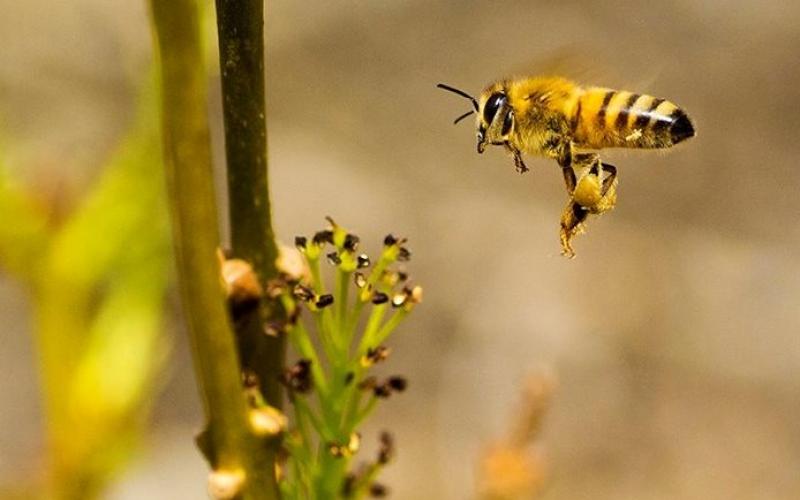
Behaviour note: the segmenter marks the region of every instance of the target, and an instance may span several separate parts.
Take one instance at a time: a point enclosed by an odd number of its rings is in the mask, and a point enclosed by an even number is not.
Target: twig
[[[276,261],[278,253],[271,221],[271,210],[269,194],[265,112],[264,67],[263,0],[216,0],[222,86],[231,244],[232,254],[251,263],[262,285],[277,276]],[[240,342],[243,368],[257,375],[264,398],[271,406],[282,408],[282,390],[278,380],[284,366],[285,338],[265,336],[259,321],[252,321],[237,330]],[[278,303],[266,303],[260,317],[274,321],[284,314]]]

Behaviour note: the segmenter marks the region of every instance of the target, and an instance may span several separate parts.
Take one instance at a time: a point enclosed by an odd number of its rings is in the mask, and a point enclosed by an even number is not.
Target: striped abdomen
[[[685,112],[669,101],[651,96],[600,88],[589,88],[581,95],[576,111],[573,134],[577,145],[592,149],[615,147],[644,148],[664,148],[669,147],[695,135],[694,128]]]

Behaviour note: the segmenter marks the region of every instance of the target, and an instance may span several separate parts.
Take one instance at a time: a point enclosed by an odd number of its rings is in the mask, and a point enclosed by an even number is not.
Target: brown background
[[[549,365],[560,381],[544,434],[553,474],[545,499],[792,499],[800,497],[800,310],[797,132],[800,123],[799,6],[784,1],[560,2],[282,2],[267,7],[269,139],[277,231],[284,240],[319,229],[328,213],[361,235],[371,250],[389,230],[410,237],[413,276],[425,287],[425,303],[394,338],[395,354],[386,370],[409,374],[411,391],[383,406],[365,434],[367,440],[386,425],[399,435],[399,459],[385,475],[397,498],[463,499],[471,494],[475,459],[481,444],[503,432],[525,375]],[[58,182],[67,193],[81,194],[130,118],[137,82],[146,76],[151,47],[144,2],[85,0],[62,2],[4,2],[0,23],[0,129],[15,171],[33,182]],[[471,124],[449,125],[469,103],[433,88],[440,80],[476,93],[488,82],[514,71],[533,71],[563,53],[574,53],[561,68],[591,76],[589,83],[620,87],[670,98],[689,110],[699,136],[669,154],[628,152],[609,153],[621,176],[618,209],[592,224],[576,242],[577,260],[560,258],[556,223],[565,200],[559,172],[551,162],[529,159],[533,172],[517,176],[511,160],[496,149],[478,157]],[[147,449],[108,498],[203,498],[205,469],[190,440],[201,420],[184,339],[178,331],[173,367],[166,375]],[[41,446],[40,415],[26,301],[17,284],[0,277],[0,478],[33,469]],[[212,83],[212,111],[219,122],[218,84]]]

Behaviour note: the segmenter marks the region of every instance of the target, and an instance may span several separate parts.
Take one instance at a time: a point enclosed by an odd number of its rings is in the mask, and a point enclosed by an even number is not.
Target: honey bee
[[[477,153],[483,153],[487,145],[501,146],[513,156],[516,169],[520,174],[529,170],[522,158],[523,153],[555,159],[562,169],[569,200],[561,219],[561,242],[564,256],[575,256],[571,243],[575,235],[581,232],[589,214],[601,214],[612,209],[616,205],[617,169],[612,165],[602,163],[597,151],[606,148],[662,149],[671,147],[695,135],[695,130],[686,113],[671,101],[647,95],[598,87],[583,87],[563,77],[531,77],[502,80],[491,84],[476,98],[461,90],[440,83],[438,87],[469,99],[474,109],[456,118],[454,124],[476,113]]]

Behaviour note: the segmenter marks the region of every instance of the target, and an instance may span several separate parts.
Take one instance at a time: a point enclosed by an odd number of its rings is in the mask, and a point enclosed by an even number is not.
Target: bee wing
[[[600,54],[596,55],[577,44],[561,45],[555,49],[544,51],[525,61],[512,65],[512,75],[523,77],[536,76],[557,76],[566,78],[581,84],[593,84],[607,80],[609,64],[605,64]]]
[[[593,46],[587,46],[577,43],[571,43],[543,52],[528,61],[514,65],[512,74],[516,76],[560,76],[585,86],[598,86],[640,92],[649,92],[658,80],[664,66],[649,59],[645,60],[634,54],[630,54],[606,51],[602,52]],[[631,61],[636,61],[638,57],[639,63],[633,72]]]

